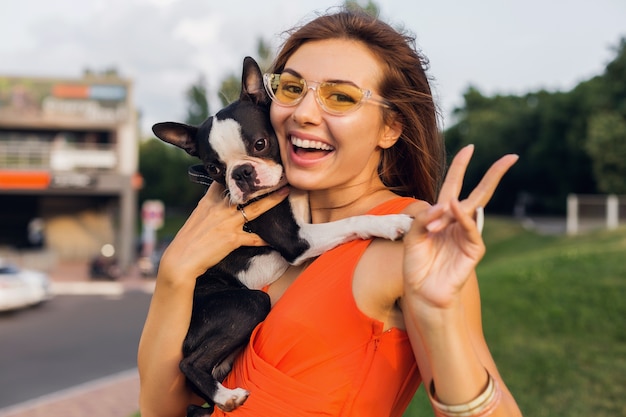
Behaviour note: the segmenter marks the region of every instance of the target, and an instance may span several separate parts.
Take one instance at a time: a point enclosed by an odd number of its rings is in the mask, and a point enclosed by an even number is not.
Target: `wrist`
[[[439,401],[437,397],[434,384],[432,382],[428,391],[429,398],[434,409],[438,411],[438,415],[449,417],[483,417],[491,414],[500,403],[501,393],[498,382],[487,370],[487,383],[483,390],[476,397],[469,401],[463,403],[451,404],[447,404]]]
[[[410,311],[411,320],[419,334],[420,341],[428,358],[428,363],[432,373],[430,383],[436,385],[438,396],[442,402],[455,404],[473,399],[485,386],[486,378],[483,364],[477,355],[463,304],[459,301],[444,308],[430,306]]]
[[[434,304],[428,301],[410,300],[409,311],[414,318],[415,324],[419,327],[421,331],[430,331],[439,332],[448,330],[452,331],[455,327],[465,324],[465,314],[463,304],[459,297],[446,304]]]
[[[156,283],[157,287],[166,287],[170,290],[181,290],[186,292],[193,289],[195,287],[196,279],[200,274],[195,274],[195,272],[187,270],[181,265],[178,266],[174,265],[169,265],[166,263],[161,263],[157,272]]]

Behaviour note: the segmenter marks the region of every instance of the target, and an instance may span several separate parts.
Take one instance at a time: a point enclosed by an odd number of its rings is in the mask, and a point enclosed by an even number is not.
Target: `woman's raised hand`
[[[502,177],[517,160],[517,155],[505,155],[493,164],[476,187],[465,200],[458,200],[466,170],[474,150],[474,146],[470,145],[460,150],[451,163],[443,184],[436,204],[431,207],[424,204],[416,204],[411,207],[409,212],[415,219],[410,230],[404,238],[404,262],[403,269],[405,284],[405,295],[409,297],[411,303],[419,303],[415,307],[438,308],[447,308],[457,301],[461,290],[485,252],[484,244],[475,220],[477,209],[484,207],[491,198]]]

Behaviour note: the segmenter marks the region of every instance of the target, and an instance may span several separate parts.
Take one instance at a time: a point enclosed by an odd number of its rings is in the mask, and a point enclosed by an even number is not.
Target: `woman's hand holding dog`
[[[231,204],[221,185],[214,182],[199,203],[164,253],[159,270],[159,275],[168,280],[188,280],[191,286],[195,285],[195,278],[220,261],[236,248],[243,246],[265,246],[266,244],[258,235],[244,231],[245,218],[235,205]],[[253,220],[282,201],[289,193],[288,187],[284,187],[268,196],[245,207],[245,216],[249,220]]]
[[[178,415],[189,403],[202,404],[203,400],[195,397],[188,389],[184,376],[179,369],[179,363],[182,358],[181,347],[191,319],[193,292],[197,277],[216,264],[232,251],[241,246],[262,246],[266,244],[259,236],[243,231],[245,220],[235,205],[231,205],[220,184],[213,183],[164,253],[159,268],[155,290],[140,342],[138,361],[143,389],[140,398],[142,415]],[[279,203],[288,195],[287,187],[245,207],[245,214],[248,220],[252,220]],[[151,366],[159,362],[160,366]]]

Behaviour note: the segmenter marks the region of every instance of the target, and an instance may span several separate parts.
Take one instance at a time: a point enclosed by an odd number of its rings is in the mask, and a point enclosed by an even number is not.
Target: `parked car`
[[[49,276],[43,272],[21,268],[14,264],[6,262],[0,259],[0,311],[7,311],[36,305],[48,300],[52,297]]]

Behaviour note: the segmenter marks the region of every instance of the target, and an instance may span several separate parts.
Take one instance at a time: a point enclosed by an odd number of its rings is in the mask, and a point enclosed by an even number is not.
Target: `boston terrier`
[[[359,216],[322,224],[311,224],[307,193],[293,189],[284,201],[257,218],[245,223],[244,230],[259,234],[269,246],[263,247],[240,247],[196,279],[191,322],[183,346],[183,357],[180,367],[192,389],[208,403],[208,409],[191,405],[187,409],[188,417],[197,417],[212,414],[214,404],[226,411],[230,411],[244,403],[249,394],[242,388],[228,389],[220,383],[230,370],[236,353],[247,343],[253,330],[270,312],[270,298],[261,289],[282,275],[288,266],[313,258],[342,243],[361,238],[379,237],[393,240],[402,237],[410,226],[411,219],[408,215]],[[239,99],[221,110],[197,127],[173,122],[158,123],[153,126],[153,131],[158,138],[181,148],[200,159],[202,164],[191,167],[189,173],[192,180],[207,185],[215,180],[224,186],[232,203],[242,208],[250,202],[287,185],[280,159],[278,142],[269,119],[270,98],[264,87],[260,68],[252,58],[246,57],[243,64],[242,87]]]

